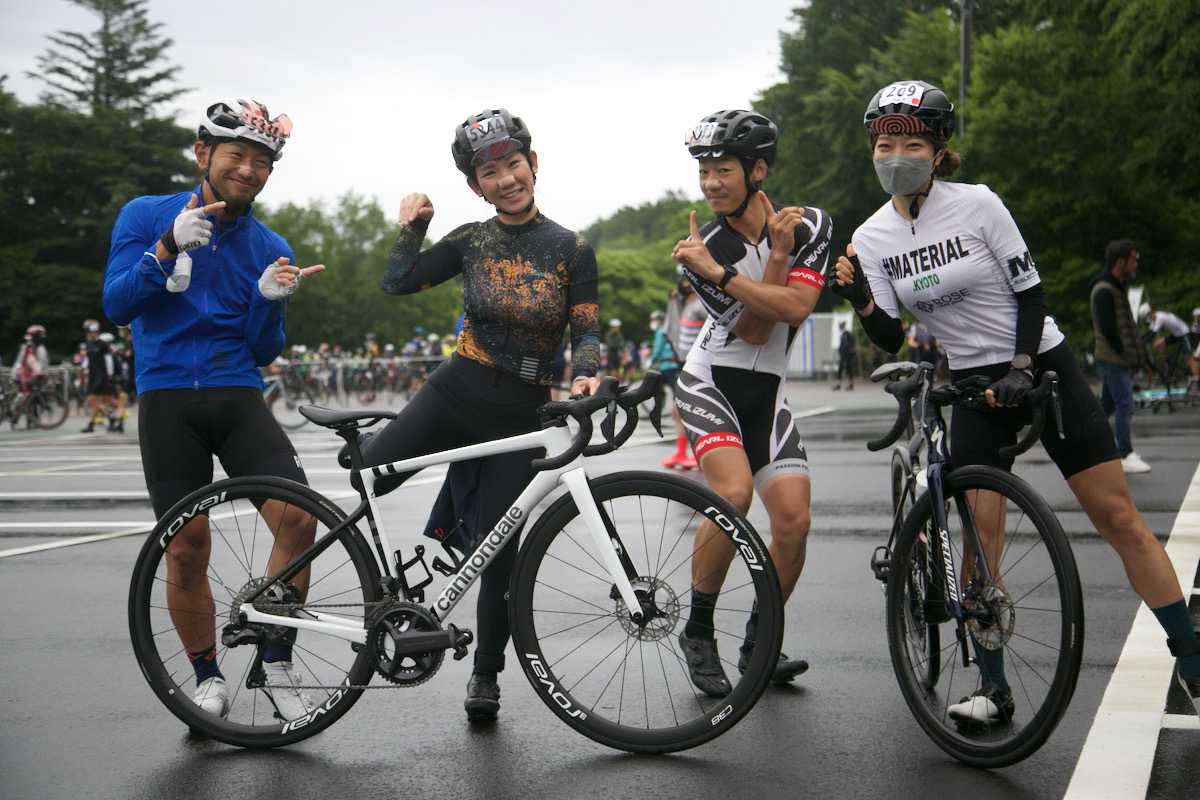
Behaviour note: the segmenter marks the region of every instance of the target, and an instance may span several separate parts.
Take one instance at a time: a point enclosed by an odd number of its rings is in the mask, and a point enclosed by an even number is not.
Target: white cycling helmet
[[[113,343],[115,338],[112,333],[107,332],[103,332],[99,334],[99,339],[107,343]]]
[[[1200,316],[1200,307],[1197,307],[1192,309],[1192,315],[1193,317]]]
[[[277,162],[281,157],[281,151],[292,130],[292,122],[284,113],[271,120],[265,105],[252,100],[237,98],[222,98],[209,105],[197,131],[198,140],[207,145],[223,140],[243,140],[255,142],[268,148],[273,153],[272,160]]]

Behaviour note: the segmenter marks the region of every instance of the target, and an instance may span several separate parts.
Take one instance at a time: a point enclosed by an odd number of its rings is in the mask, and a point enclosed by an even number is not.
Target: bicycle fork
[[[931,504],[930,530],[925,531],[935,555],[939,555],[938,567],[945,590],[943,599],[950,612],[950,617],[956,620],[956,634],[961,652],[963,666],[968,667],[970,663],[970,650],[966,628],[970,613],[964,604],[950,539],[942,473],[943,463],[934,463],[929,466],[929,488]],[[954,497],[956,510],[962,522],[964,557],[968,551],[973,554],[975,579],[985,585],[991,585],[992,577],[968,498],[962,495]]]
[[[636,578],[636,571],[621,542],[613,523],[597,504],[593,496],[584,470],[580,468],[565,472],[560,479],[570,493],[595,543],[599,557],[612,578],[616,592],[624,602],[634,620],[643,619],[642,603],[632,585],[632,579]]]

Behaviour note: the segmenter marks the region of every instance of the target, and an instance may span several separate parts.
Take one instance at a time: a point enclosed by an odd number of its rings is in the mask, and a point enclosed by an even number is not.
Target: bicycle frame
[[[914,498],[920,495],[916,490],[921,472],[925,474],[926,491],[931,495],[931,523],[935,530],[928,531],[931,545],[947,588],[946,597],[952,616],[961,623],[966,622],[967,612],[962,601],[953,549],[950,543],[942,471],[953,470],[948,449],[945,420],[939,408],[929,403],[930,382],[926,380],[913,402],[918,423],[912,436],[905,445],[898,445],[896,449],[906,465],[902,497],[911,492]],[[990,583],[992,577],[983,548],[970,506],[965,498],[956,498],[957,510],[965,521],[966,547],[977,556],[978,579]],[[894,510],[893,524],[887,547],[890,559],[891,547],[908,515],[900,502]],[[923,446],[926,454],[927,467],[922,471],[917,456]]]
[[[351,473],[362,478],[361,503],[349,516],[271,578],[242,604],[241,613],[246,621],[324,633],[362,644],[368,634],[360,619],[308,610],[304,613],[313,618],[283,617],[256,610],[253,602],[278,584],[286,584],[334,541],[338,534],[366,516],[373,541],[373,551],[386,585],[399,581],[406,594],[410,589],[422,587],[433,579],[426,568],[425,580],[416,587],[409,587],[403,570],[418,563],[424,567],[421,547],[415,558],[405,563],[392,548],[374,488],[379,479],[436,465],[540,447],[548,453],[564,452],[573,441],[566,424],[549,426],[538,431],[391,462]],[[536,505],[561,483],[570,492],[593,538],[600,559],[635,619],[640,616],[641,605],[619,554],[623,550],[593,497],[581,457],[560,467],[537,472],[515,502],[453,574],[429,610],[442,623],[506,543],[515,536]],[[393,575],[387,554],[395,552],[397,564]]]

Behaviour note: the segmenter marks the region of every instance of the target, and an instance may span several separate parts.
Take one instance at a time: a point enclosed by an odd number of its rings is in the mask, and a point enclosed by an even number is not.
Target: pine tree
[[[41,71],[27,73],[31,77],[44,81],[50,88],[40,98],[44,104],[95,115],[112,110],[127,111],[139,119],[148,116],[152,108],[187,91],[183,88],[164,88],[179,70],[178,66],[158,68],[173,40],[159,36],[160,24],[147,21],[146,0],[69,0],[99,17],[101,26],[91,34],[63,31],[46,37],[61,49],[52,48],[37,60]]]

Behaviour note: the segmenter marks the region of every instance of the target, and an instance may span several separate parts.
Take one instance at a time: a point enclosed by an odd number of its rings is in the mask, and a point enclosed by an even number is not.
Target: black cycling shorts
[[[1100,463],[1119,458],[1114,434],[1097,398],[1080,369],[1070,345],[1065,341],[1056,347],[1038,356],[1035,379],[1040,381],[1043,371],[1053,370],[1058,373],[1065,438],[1061,439],[1052,421],[1048,419],[1041,437],[1042,445],[1066,479]],[[950,445],[952,460],[958,466],[981,464],[1011,470],[1013,459],[1000,458],[999,449],[1017,442],[1019,431],[1029,423],[1032,413],[1024,407],[975,409],[957,406],[953,409],[950,430]],[[994,381],[1003,377],[1011,367],[1005,363],[984,367],[952,371],[951,379],[956,382],[969,375],[986,374]]]
[[[249,475],[270,475],[306,483],[306,477],[295,449],[266,404],[261,391],[252,387],[218,387],[199,389],[159,389],[139,394],[139,439],[144,473],[155,514],[160,518],[180,499],[214,481],[213,456],[217,456],[229,477]]]

